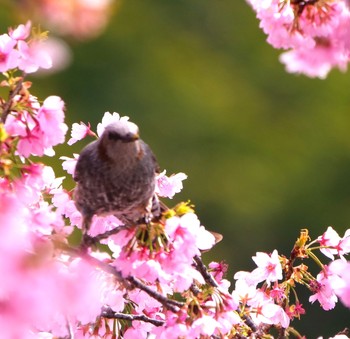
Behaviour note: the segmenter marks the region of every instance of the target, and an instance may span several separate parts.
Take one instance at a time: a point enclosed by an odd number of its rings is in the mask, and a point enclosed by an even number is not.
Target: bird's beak
[[[127,134],[122,138],[122,141],[127,143],[132,142],[133,142],[139,139],[139,134],[137,133],[131,133],[131,132]]]
[[[130,133],[128,136],[130,141],[134,141],[139,139],[140,138],[138,133]]]

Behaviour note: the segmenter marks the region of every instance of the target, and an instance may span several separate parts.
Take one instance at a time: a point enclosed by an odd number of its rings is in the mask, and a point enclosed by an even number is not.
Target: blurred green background
[[[313,239],[323,233],[330,224],[342,235],[349,226],[350,186],[350,76],[333,70],[326,80],[311,79],[286,73],[278,58],[279,52],[268,45],[252,10],[244,1],[213,0],[126,0],[115,12],[107,29],[99,38],[85,42],[68,41],[73,51],[73,61],[70,67],[61,73],[34,79],[33,93],[42,98],[53,94],[61,96],[67,104],[67,124],[80,121],[91,122],[94,129],[106,110],[127,115],[140,126],[143,139],[152,146],[161,166],[168,173],[185,172],[189,177],[184,183],[184,190],[170,204],[189,198],[194,205],[203,225],[224,235],[224,240],[205,256],[205,261],[225,259],[230,266],[227,278],[232,282],[234,271],[254,269],[251,257],[258,251],[272,252],[274,248],[288,256],[301,228],[308,228]],[[302,302],[308,312],[300,322],[296,321],[293,325],[309,338],[334,335],[350,323],[350,311],[337,304],[336,311],[323,312],[317,302],[311,307],[305,295]],[[11,11],[2,10],[1,15],[1,28],[4,33],[8,25],[15,26],[17,20]],[[69,155],[82,149],[83,143],[70,147],[57,147],[58,155]],[[57,161],[54,167],[58,175],[65,175]]]

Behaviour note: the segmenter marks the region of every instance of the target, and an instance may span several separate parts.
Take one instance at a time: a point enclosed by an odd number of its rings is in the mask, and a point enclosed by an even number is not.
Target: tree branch
[[[85,248],[87,248],[91,246],[96,244],[102,240],[107,238],[118,233],[123,230],[126,230],[131,228],[131,225],[121,225],[114,228],[113,229],[97,235],[93,237],[92,237],[85,233],[83,236],[83,241],[81,246]]]
[[[23,80],[24,82],[25,73],[23,72],[22,76],[16,85],[16,87],[12,90],[10,91],[9,96],[9,97],[3,108],[2,114],[0,119],[2,123],[5,123],[7,117],[10,112],[10,109],[13,102],[14,97],[19,93],[22,88]]]
[[[169,310],[175,313],[177,313],[184,304],[175,300],[170,299],[159,293],[143,283],[138,279],[131,276],[123,277],[121,272],[114,267],[108,264],[97,259],[86,253],[85,249],[79,251],[79,250],[72,249],[76,254],[93,265],[101,269],[106,272],[115,276],[120,283],[124,285],[126,289],[131,290],[137,288],[143,291],[156,300]]]
[[[139,280],[138,279],[131,276],[125,278],[134,288],[138,288],[143,291],[145,292],[159,302],[166,308],[175,313],[177,313],[182,306],[184,306],[184,304],[175,300],[169,299],[161,294],[155,291],[148,286],[144,284]]]
[[[118,319],[130,321],[134,321],[136,320],[150,323],[156,326],[160,326],[164,325],[165,321],[148,317],[146,315],[142,314],[132,315],[134,314],[127,314],[116,312],[114,312],[111,308],[107,307],[102,310],[101,316],[105,318],[112,319]]]
[[[204,264],[201,259],[197,254],[193,259],[194,259],[196,268],[202,275],[207,284],[214,287],[218,287],[218,285],[217,283],[211,274],[209,273],[207,268]]]

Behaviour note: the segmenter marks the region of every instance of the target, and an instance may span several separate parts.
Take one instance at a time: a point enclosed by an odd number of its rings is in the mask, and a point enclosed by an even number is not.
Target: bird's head
[[[140,149],[139,140],[139,130],[137,125],[129,121],[125,120],[120,120],[107,126],[106,127],[99,141],[99,150],[100,156],[104,157],[107,160],[111,160],[121,162],[123,158],[127,158],[131,159],[135,157],[139,154]]]
[[[125,120],[119,120],[119,121],[112,123],[106,127],[103,133],[102,138],[112,141],[120,141],[126,143],[132,142],[139,139],[139,130],[137,125],[129,121]]]

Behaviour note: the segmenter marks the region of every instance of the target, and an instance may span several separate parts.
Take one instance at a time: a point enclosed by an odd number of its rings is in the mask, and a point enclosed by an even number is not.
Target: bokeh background
[[[322,234],[330,224],[342,235],[349,226],[350,186],[350,75],[333,70],[326,80],[311,79],[286,73],[278,58],[280,53],[268,45],[251,8],[242,0],[151,0],[126,0],[114,6],[108,26],[100,36],[82,41],[68,37],[65,40],[72,51],[72,63],[63,72],[33,78],[33,93],[42,98],[53,94],[61,96],[66,103],[67,123],[89,121],[94,129],[106,111],[115,111],[128,116],[140,126],[142,136],[152,147],[162,168],[167,170],[167,174],[185,172],[189,177],[184,183],[184,190],[170,204],[183,200],[192,200],[203,225],[224,235],[224,240],[204,257],[206,262],[224,260],[229,264],[228,279],[233,282],[233,272],[255,268],[251,256],[258,251],[272,252],[274,248],[288,256],[301,228],[308,228],[312,238]],[[350,325],[350,312],[339,304],[333,312],[322,312],[318,303],[310,305],[305,294],[302,301],[308,313],[293,325],[309,338],[328,337]],[[0,26],[2,32],[26,19],[26,11],[18,15],[12,4],[0,1]],[[83,141],[71,147],[57,147],[58,156],[78,153],[83,146]],[[48,161],[59,175],[65,175],[57,159]]]

